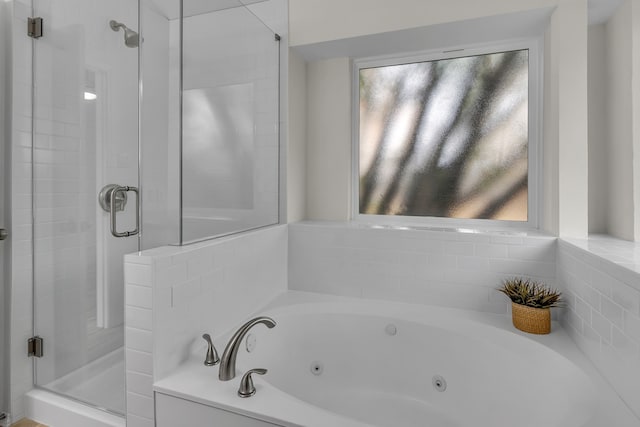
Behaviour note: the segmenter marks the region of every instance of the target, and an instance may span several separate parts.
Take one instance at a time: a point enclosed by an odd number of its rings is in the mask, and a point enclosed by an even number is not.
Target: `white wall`
[[[579,0],[510,2],[506,1],[474,2],[461,0],[447,4],[411,1],[393,2],[341,3],[292,0],[290,5],[291,27],[291,43],[294,49],[303,52],[319,52],[313,46],[323,45],[321,58],[329,58],[308,63],[308,137],[307,158],[308,166],[307,219],[349,219],[350,202],[351,164],[343,161],[351,156],[351,128],[344,125],[350,106],[348,87],[350,71],[345,57],[331,58],[326,50],[333,47],[338,53],[363,51],[371,52],[366,43],[386,45],[384,32],[433,27],[433,33],[445,41],[455,39],[457,43],[476,43],[472,33],[466,34],[464,25],[450,35],[445,28],[436,24],[473,20],[473,29],[484,28],[488,31],[504,25],[501,37],[530,37],[535,26],[538,34],[543,31],[546,13],[551,13],[546,7],[556,6],[545,39],[544,167],[543,172],[542,229],[561,235],[584,237],[588,234],[587,153],[587,3]],[[519,12],[517,27],[511,21],[514,12]],[[342,39],[349,47],[342,50],[337,40]],[[340,14],[332,13],[339,8]]]
[[[152,383],[169,373],[188,357],[193,349],[202,349],[203,358],[206,347],[201,337],[203,333],[209,333],[214,339],[218,352],[222,354],[224,343],[216,340],[218,336],[235,327],[267,301],[287,289],[287,226],[277,226],[183,247],[162,247],[127,256],[125,260],[127,318],[126,339],[127,403],[127,427],[152,427],[154,417]]]
[[[634,241],[640,242],[640,55],[636,54],[640,51],[640,4],[637,2],[632,2],[632,10],[631,14],[632,24],[632,60],[633,67],[632,84],[633,110],[632,114],[633,130],[633,181],[634,191],[633,195],[634,199]]]
[[[559,3],[552,16],[547,36],[549,40],[550,51],[545,53],[545,59],[550,62],[545,82],[549,87],[546,92],[550,97],[545,102],[545,128],[545,159],[557,156],[557,170],[550,175],[558,179],[546,187],[557,187],[557,199],[548,204],[547,194],[543,195],[545,214],[544,218],[552,217],[552,228],[543,222],[542,228],[559,236],[584,237],[588,236],[588,135],[587,34],[588,17],[587,2],[580,0],[567,0]],[[545,167],[544,174],[550,169]],[[555,161],[550,167],[556,167]]]
[[[628,0],[623,3],[606,25],[607,44],[606,49],[607,79],[607,139],[609,180],[607,205],[609,210],[607,227],[610,234],[619,238],[630,240],[634,240],[634,205],[633,180],[634,176],[633,165],[633,110],[634,104],[632,86],[632,56],[637,54],[632,45],[632,2]]]
[[[306,181],[307,165],[306,161],[307,151],[306,129],[307,117],[307,67],[305,61],[294,51],[287,48],[289,56],[288,85],[288,104],[296,107],[288,109],[287,130],[288,134],[287,139],[286,168],[287,177],[286,186],[287,222],[301,221],[306,215]]]
[[[590,233],[607,233],[608,201],[608,164],[607,129],[607,84],[606,39],[605,24],[588,26],[588,105],[589,123],[588,148],[589,163],[588,167],[589,229]]]
[[[446,2],[417,0],[396,0],[392,2],[385,0],[351,0],[347,2],[339,0],[290,0],[290,20],[291,46],[297,46],[323,42],[333,40],[418,27],[536,9],[557,5],[560,0],[522,0],[515,2],[511,0],[450,0]]]
[[[350,218],[351,182],[351,67],[349,58],[337,58],[310,63],[307,67],[307,152],[306,163],[307,167],[306,210],[309,219],[346,220]]]

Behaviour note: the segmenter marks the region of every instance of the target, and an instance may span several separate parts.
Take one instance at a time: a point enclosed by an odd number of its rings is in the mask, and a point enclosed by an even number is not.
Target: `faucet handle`
[[[219,363],[220,359],[214,346],[210,335],[205,333],[202,337],[207,341],[208,346],[206,356],[204,363],[207,366],[213,366]]]
[[[248,371],[244,374],[240,382],[240,386],[238,392],[238,396],[245,398],[253,396],[256,392],[256,390],[252,379],[251,374],[255,373],[261,375],[267,374],[267,369],[261,368],[256,368]]]

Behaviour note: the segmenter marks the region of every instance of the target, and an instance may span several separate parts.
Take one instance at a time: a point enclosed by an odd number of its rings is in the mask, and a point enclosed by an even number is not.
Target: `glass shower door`
[[[136,228],[136,194],[127,189],[138,187],[138,53],[135,29],[138,21],[137,3],[129,0],[96,1],[78,0],[33,0],[34,16],[43,17],[43,37],[34,40],[33,160],[34,210],[33,246],[34,250],[34,330],[44,341],[44,355],[35,362],[35,382],[39,386],[120,414],[125,413],[124,370],[124,296],[123,255],[138,250],[138,236],[114,237],[111,228],[126,235]],[[114,201],[116,224],[97,199],[101,191],[107,194],[106,202]],[[109,198],[109,184],[119,186]]]

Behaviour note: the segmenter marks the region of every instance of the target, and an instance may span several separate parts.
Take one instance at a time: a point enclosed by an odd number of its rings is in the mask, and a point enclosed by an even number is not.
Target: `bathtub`
[[[515,330],[507,316],[416,305],[348,299],[289,292],[257,314],[271,316],[278,324],[273,330],[259,325],[250,330],[238,356],[238,376],[229,382],[217,381],[217,367],[202,366],[203,348],[173,374],[155,384],[155,391],[283,426],[340,427],[374,426],[485,427],[511,426],[526,427],[566,427],[637,426],[639,422],[603,380],[557,324],[549,336],[526,335]],[[242,372],[252,368],[267,368],[266,376],[254,376],[257,394],[247,399],[239,398],[236,393]],[[226,337],[218,337],[217,343],[226,343]]]

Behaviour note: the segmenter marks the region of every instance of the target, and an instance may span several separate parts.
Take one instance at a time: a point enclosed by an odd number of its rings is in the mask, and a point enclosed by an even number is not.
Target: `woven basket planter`
[[[512,302],[512,317],[513,325],[518,329],[525,332],[535,334],[549,334],[551,329],[551,319],[550,308],[537,308],[526,306]]]

